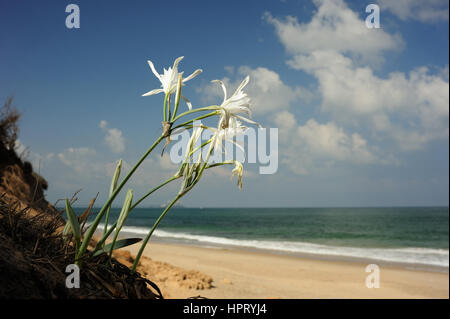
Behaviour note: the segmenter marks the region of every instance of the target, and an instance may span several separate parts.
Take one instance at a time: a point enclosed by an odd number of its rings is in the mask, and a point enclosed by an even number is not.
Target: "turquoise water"
[[[155,239],[175,241],[203,245],[212,245],[241,246],[273,250],[281,252],[293,252],[367,258],[398,262],[425,264],[448,267],[449,231],[449,208],[417,208],[208,208],[202,209],[194,208],[174,208],[167,215],[154,235]],[[123,231],[128,235],[145,236],[162,210],[155,208],[142,208],[133,210]],[[113,221],[117,216],[120,209],[112,209]],[[78,213],[84,210],[78,208]]]

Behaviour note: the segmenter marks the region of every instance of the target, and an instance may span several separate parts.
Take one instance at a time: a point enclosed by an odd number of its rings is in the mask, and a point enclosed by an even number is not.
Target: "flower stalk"
[[[176,94],[175,98],[175,102],[174,111],[172,117],[171,122],[173,122],[175,117],[178,110],[178,107],[180,102],[182,85],[182,76],[183,75],[179,74],[178,78]]]
[[[163,139],[166,136],[161,135],[143,155],[125,177],[119,185],[114,191],[113,193],[108,199],[96,217],[92,224],[89,228],[83,240],[80,248],[76,254],[76,260],[83,256],[89,244],[89,243],[106,211],[107,208],[113,201],[137,169],[153,150]]]
[[[167,213],[183,195],[178,194],[164,210],[162,213],[155,222],[153,226],[145,238],[137,254],[133,264],[131,268],[131,272],[134,273],[144,250],[151,236],[162,220]]]
[[[65,205],[69,220],[64,233],[72,231],[76,249],[75,262],[80,265],[81,258],[85,257],[88,246],[101,220],[105,217],[105,224],[103,235],[92,252],[91,257],[104,253],[108,253],[110,261],[115,246],[122,247],[139,241],[139,239],[122,239],[117,241],[120,232],[132,210],[154,193],[173,181],[182,179],[181,188],[154,223],[144,239],[130,271],[135,272],[137,266],[146,246],[154,232],[170,209],[199,182],[205,170],[224,165],[235,165],[231,176],[237,175],[238,188],[242,190],[243,164],[234,160],[210,164],[209,160],[213,152],[220,151],[225,140],[233,143],[233,137],[244,132],[246,127],[242,126],[241,121],[260,126],[257,122],[251,121],[250,99],[243,90],[249,81],[249,77],[245,78],[232,96],[228,97],[224,83],[218,80],[214,81],[220,84],[224,93],[223,102],[219,105],[212,105],[204,107],[192,108],[192,104],[182,93],[182,88],[186,82],[194,78],[202,72],[200,68],[184,79],[183,72],[178,72],[178,65],[184,57],[179,57],[174,61],[173,66],[163,70],[162,75],[157,72],[152,62],[148,61],[150,68],[161,84],[161,88],[155,89],[142,95],[147,96],[164,93],[162,120],[162,133],[147,150],[119,183],[119,179],[122,166],[122,159],[118,163],[112,179],[108,198],[94,219],[83,238],[81,238],[76,216],[69,204]],[[192,130],[192,135],[187,146],[183,161],[176,173],[157,186],[153,188],[133,203],[133,190],[128,190],[121,212],[117,220],[110,226],[109,224],[111,205],[138,168],[161,142],[166,139],[162,152],[170,142],[170,137],[173,132],[179,130]],[[214,127],[209,127],[195,122],[218,116],[218,124]],[[214,134],[211,138],[197,146],[197,143],[205,129],[211,130]],[[181,98],[187,104],[188,110],[178,114]],[[111,244],[104,246],[105,242],[115,230],[114,236]],[[203,150],[208,146],[207,155],[203,159]],[[193,115],[194,119],[187,120],[183,118]],[[199,116],[197,112],[208,112]],[[174,124],[180,119],[180,124]],[[173,101],[173,110],[170,109]]]

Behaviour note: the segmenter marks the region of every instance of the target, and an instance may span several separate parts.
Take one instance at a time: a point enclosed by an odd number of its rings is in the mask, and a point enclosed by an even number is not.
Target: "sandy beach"
[[[152,270],[148,270],[148,277],[157,283],[166,298],[185,298],[199,296],[210,298],[350,298],[449,298],[449,272],[413,270],[398,266],[380,266],[380,288],[367,288],[365,283],[367,274],[365,270],[368,263],[345,261],[336,261],[322,260],[262,252],[221,248],[211,248],[152,242],[147,247],[144,254],[153,264],[152,269],[157,269],[158,276],[152,276]],[[200,280],[201,285],[195,284],[191,287],[182,284],[184,280],[189,280],[190,276]],[[129,248],[131,255],[135,255],[139,246]],[[164,273],[163,269],[172,269]]]

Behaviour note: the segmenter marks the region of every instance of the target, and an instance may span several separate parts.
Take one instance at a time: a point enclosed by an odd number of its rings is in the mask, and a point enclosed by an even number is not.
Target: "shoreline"
[[[200,295],[207,298],[262,298],[290,298],[294,299],[307,298],[449,298],[449,272],[405,268],[400,265],[384,264],[379,263],[380,269],[380,288],[367,288],[365,282],[369,274],[365,271],[368,263],[362,261],[334,260],[314,258],[307,256],[271,253],[257,249],[250,250],[232,247],[217,247],[209,248],[177,243],[170,243],[154,240],[147,245],[143,255],[156,261],[165,263],[188,270],[199,271],[213,278],[213,288],[201,290],[186,289],[172,284],[164,287],[170,298],[186,298]],[[123,249],[130,251],[132,255],[136,254],[140,246],[137,244]]]
[[[154,243],[168,244],[197,247],[201,248],[238,250],[244,252],[248,251],[253,252],[260,252],[274,255],[287,256],[292,256],[300,258],[317,260],[334,261],[354,262],[370,264],[371,263],[379,265],[396,267],[400,268],[436,272],[449,273],[449,266],[430,264],[427,263],[398,261],[367,257],[357,256],[352,256],[340,254],[314,253],[298,251],[281,250],[274,248],[266,248],[242,245],[237,245],[213,242],[205,242],[193,240],[189,240],[178,238],[173,238],[154,235],[151,240]],[[142,234],[132,232],[123,230],[121,236],[125,238],[130,237],[142,237]],[[375,248],[380,250],[386,249],[387,250],[397,248]],[[356,247],[335,247],[338,248],[351,248],[362,249]],[[329,246],[329,250],[334,247]],[[444,249],[435,249],[438,250],[446,250]]]
[[[320,260],[334,262],[344,262],[355,263],[374,264],[396,268],[443,273],[449,273],[449,267],[420,263],[399,262],[382,260],[374,258],[357,257],[341,255],[329,255],[327,254],[283,251],[267,248],[268,249],[245,246],[239,246],[215,244],[215,245],[204,243],[195,243],[185,242],[167,239],[162,239],[156,237],[152,239],[154,243],[202,248],[211,249],[235,250],[243,253],[250,252],[259,253],[277,256],[290,256],[301,259]]]

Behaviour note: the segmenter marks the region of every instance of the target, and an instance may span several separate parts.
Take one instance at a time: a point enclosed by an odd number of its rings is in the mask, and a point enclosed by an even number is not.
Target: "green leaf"
[[[68,222],[73,233],[77,248],[79,247],[81,240],[81,231],[77,216],[76,215],[72,208],[68,199],[66,197],[66,213],[68,218]]]
[[[125,221],[128,216],[132,202],[133,196],[133,192],[130,188],[130,190],[128,190],[126,195],[122,209],[117,221],[116,232],[119,233]]]
[[[71,230],[70,224],[71,223],[67,222],[63,230],[63,231],[62,235],[65,236],[69,235],[68,234]]]
[[[122,164],[122,159],[120,159],[117,165],[111,182],[109,196],[111,196],[115,190],[117,186],[118,180],[121,172]],[[108,227],[111,204],[110,204],[107,209],[106,213],[104,230],[104,234],[108,233],[107,232]]]
[[[124,247],[132,245],[141,241],[143,239],[139,238],[129,238],[125,239],[122,239],[115,242],[113,250],[119,249]],[[93,256],[97,256],[103,253],[107,253],[111,251],[112,243],[110,243],[101,249],[94,252]]]
[[[116,167],[116,169],[114,175],[113,175],[110,187],[110,191],[109,195],[111,196],[115,189],[116,189],[117,185],[121,170],[122,164],[122,159],[120,159]]]

